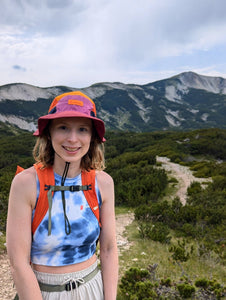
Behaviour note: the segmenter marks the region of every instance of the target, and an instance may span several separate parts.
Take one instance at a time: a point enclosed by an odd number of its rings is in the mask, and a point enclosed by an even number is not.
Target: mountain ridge
[[[59,94],[75,90],[80,90],[85,93],[95,101],[99,117],[105,121],[107,129],[114,130],[142,131],[165,130],[182,130],[217,127],[222,128],[226,128],[225,116],[226,110],[225,102],[226,98],[226,79],[219,77],[206,76],[191,72],[184,72],[169,78],[160,80],[143,85],[133,84],[126,84],[119,82],[100,82],[81,89],[64,86],[56,86],[43,88],[22,83],[16,83],[0,86],[0,121],[4,122],[8,122],[26,130],[35,131],[37,119],[40,115],[46,114],[49,105],[54,97]]]

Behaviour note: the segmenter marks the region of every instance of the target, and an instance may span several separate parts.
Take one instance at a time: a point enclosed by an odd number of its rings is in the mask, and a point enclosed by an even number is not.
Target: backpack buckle
[[[85,185],[79,186],[81,185],[75,185],[69,186],[69,190],[70,192],[74,192],[83,191],[92,190],[92,188],[91,184],[89,185]]]
[[[69,187],[70,192],[76,192],[82,190],[80,186],[78,185],[73,185]]]
[[[92,188],[91,184],[90,184],[86,186],[87,188],[87,190],[92,190]]]
[[[44,190],[47,191],[50,189],[51,185],[46,185],[45,183]]]

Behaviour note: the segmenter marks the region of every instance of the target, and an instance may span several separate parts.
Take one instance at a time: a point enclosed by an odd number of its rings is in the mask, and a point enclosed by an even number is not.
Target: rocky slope
[[[115,130],[143,131],[164,130],[188,130],[200,128],[209,128],[213,127],[226,128],[225,116],[226,114],[226,78],[202,76],[192,72],[185,72],[170,78],[143,85],[116,83],[98,83],[86,88],[80,89],[93,99],[94,99],[99,113],[98,116],[104,120],[108,129]],[[26,130],[34,131],[36,127],[36,122],[38,117],[46,113],[50,103],[55,96],[62,93],[74,90],[78,90],[77,88],[61,86],[45,88],[38,87],[16,82],[15,84],[0,86],[0,121],[4,122],[8,122]]]

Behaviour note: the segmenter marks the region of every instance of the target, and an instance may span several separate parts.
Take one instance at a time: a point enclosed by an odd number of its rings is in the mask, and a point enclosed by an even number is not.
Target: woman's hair
[[[88,171],[91,169],[100,170],[105,170],[104,149],[104,145],[101,141],[98,135],[94,126],[92,126],[92,135],[89,149],[87,153],[82,157],[80,169]],[[53,148],[49,131],[49,127],[50,123],[49,123],[44,130],[41,136],[39,136],[34,147],[33,152],[33,156],[36,162],[39,163],[41,162],[43,165],[43,167],[51,167],[54,163],[54,155],[55,153]]]

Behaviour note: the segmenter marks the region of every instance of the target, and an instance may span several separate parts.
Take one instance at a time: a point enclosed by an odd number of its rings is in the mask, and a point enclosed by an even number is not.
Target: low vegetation
[[[118,294],[118,299],[221,299],[225,296],[224,284],[225,272],[225,241],[226,157],[226,130],[215,129],[201,130],[187,132],[156,132],[146,133],[106,132],[106,171],[115,179],[116,211],[122,212],[129,208],[134,210],[135,220],[127,230],[128,238],[133,244],[129,251],[122,251],[120,258],[120,282]],[[4,233],[6,221],[8,195],[10,184],[15,172],[17,164],[27,167],[33,164],[31,154],[34,143],[34,139],[31,134],[2,124],[0,128],[1,141],[0,152],[0,231]],[[212,181],[204,187],[198,182],[192,183],[187,192],[188,196],[186,205],[182,205],[177,197],[168,201],[168,193],[172,192],[170,186],[176,179],[168,178],[167,174],[156,162],[156,155],[169,157],[173,162],[189,166],[196,177],[212,177]],[[4,243],[4,234],[0,238],[0,242]]]

